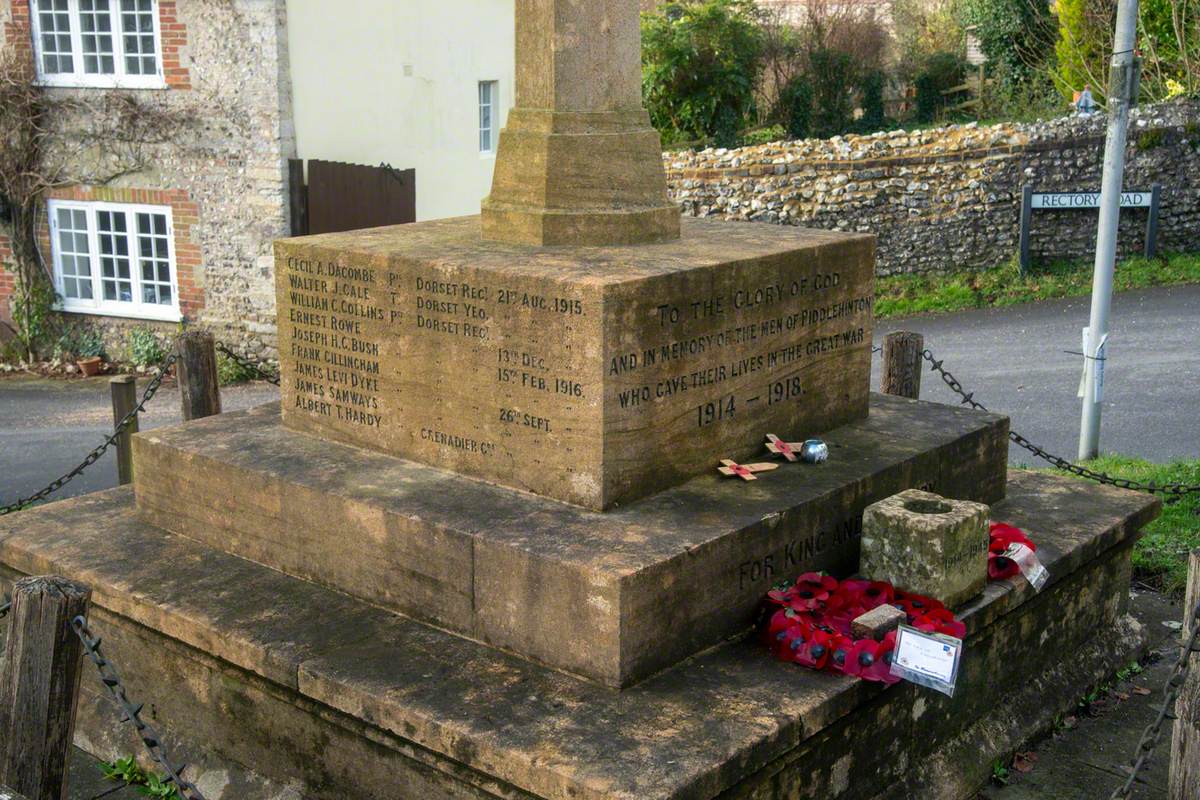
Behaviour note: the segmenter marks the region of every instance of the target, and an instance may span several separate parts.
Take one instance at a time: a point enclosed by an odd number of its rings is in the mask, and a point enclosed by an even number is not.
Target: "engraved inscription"
[[[358,248],[349,233],[342,244],[282,243],[277,264],[284,422],[287,426],[595,508],[637,498],[706,471],[716,457],[746,455],[761,445],[763,425],[787,434],[814,433],[865,415],[872,311],[870,248],[844,247],[844,255],[824,256],[826,244],[758,245],[757,254],[743,254],[712,232],[712,245],[673,255],[668,250],[632,248],[585,265],[574,252],[499,253],[480,242],[463,221],[397,228],[394,249]],[[716,257],[703,255],[709,247],[729,251]]]

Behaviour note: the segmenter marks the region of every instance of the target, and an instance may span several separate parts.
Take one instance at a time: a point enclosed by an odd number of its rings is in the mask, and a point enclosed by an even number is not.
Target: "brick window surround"
[[[82,202],[97,202],[162,206],[170,207],[174,230],[173,243],[179,311],[185,319],[194,320],[205,305],[204,290],[198,283],[201,254],[200,246],[196,242],[195,229],[199,221],[199,208],[184,190],[170,190],[75,186],[49,192],[46,199]],[[48,217],[40,225],[39,236],[43,254],[48,263],[53,263],[49,222]],[[87,315],[83,312],[70,311],[76,315]]]
[[[178,13],[178,0],[158,0],[158,8],[163,74],[164,81],[169,89],[184,90],[191,88],[190,73],[183,63],[183,53],[188,43],[187,27],[180,19]],[[30,0],[9,0],[10,18],[4,25],[4,46],[18,49],[32,58],[33,54]]]

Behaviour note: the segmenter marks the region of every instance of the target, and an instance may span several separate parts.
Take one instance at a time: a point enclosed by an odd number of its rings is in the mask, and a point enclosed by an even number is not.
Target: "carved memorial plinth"
[[[872,329],[874,241],[871,236],[690,220],[680,241],[634,247],[538,248],[481,241],[479,218],[460,219],[288,240],[276,244],[283,421],[293,429],[369,448],[588,508],[607,509],[716,469],[719,459],[762,455],[764,431],[779,430],[801,439],[867,415]]]

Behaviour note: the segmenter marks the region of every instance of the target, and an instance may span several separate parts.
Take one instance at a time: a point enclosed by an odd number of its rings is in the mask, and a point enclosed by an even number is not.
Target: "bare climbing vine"
[[[153,163],[155,146],[170,141],[197,119],[194,110],[170,106],[161,93],[149,99],[124,91],[82,92],[47,90],[37,84],[34,66],[27,51],[10,48],[0,54],[0,206],[5,210],[0,217],[11,242],[11,267],[17,277],[12,309],[16,335],[27,357],[32,358],[52,326],[51,309],[56,298],[52,274],[39,247],[38,232],[44,221],[44,199],[48,191],[72,185],[106,186],[124,176],[144,171]]]

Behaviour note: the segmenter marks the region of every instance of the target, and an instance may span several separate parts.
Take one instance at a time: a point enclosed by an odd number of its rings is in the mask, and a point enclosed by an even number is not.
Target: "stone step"
[[[994,503],[1004,495],[1008,418],[874,394],[869,417],[827,433],[831,459],[821,466],[790,464],[753,483],[721,478],[714,468],[710,474],[610,512],[600,513],[492,485],[425,465],[300,434],[281,425],[277,405],[135,436],[137,509],[145,520],[212,546],[561,669],[615,686],[626,686],[745,630],[770,584],[816,568],[847,574],[856,570],[864,506],[908,488],[928,488],[950,497]]]
[[[1072,703],[1081,685],[1126,662],[1142,635],[1124,617],[1131,546],[1139,530],[1161,507],[1153,497],[1017,470],[995,515],[1030,532],[1051,577],[1039,595],[1022,581],[991,583],[979,599],[961,611],[969,629],[960,684],[953,699],[904,683],[886,690],[773,661],[753,640],[716,648],[622,692],[545,668],[154,527],[138,517],[128,488],[67,500],[0,519],[0,558],[5,583],[20,574],[59,574],[91,584],[94,594],[93,626],[139,698],[155,703],[156,719],[205,781],[247,767],[320,800],[493,797],[587,800],[734,797],[967,796],[966,788],[984,781],[990,760]],[[81,729],[88,742],[103,743],[109,735],[96,727],[96,702],[81,706]],[[885,794],[900,785],[925,787],[927,794]]]

